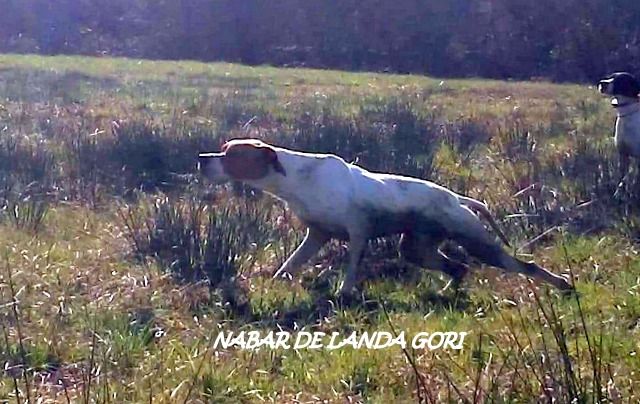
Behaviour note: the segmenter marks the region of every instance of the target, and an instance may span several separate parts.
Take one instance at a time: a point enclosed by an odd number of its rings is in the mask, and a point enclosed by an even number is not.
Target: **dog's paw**
[[[557,276],[557,281],[558,279],[556,286],[560,291],[574,291],[575,289],[574,285],[570,282],[570,278],[567,276],[561,275],[563,276]]]
[[[559,294],[564,298],[566,298],[579,297],[580,295],[576,288],[572,285],[567,282],[566,286],[562,288],[559,288]]]
[[[554,285],[558,291],[559,294],[564,297],[570,297],[577,296],[578,293],[575,287],[567,276],[557,276],[557,280]]]

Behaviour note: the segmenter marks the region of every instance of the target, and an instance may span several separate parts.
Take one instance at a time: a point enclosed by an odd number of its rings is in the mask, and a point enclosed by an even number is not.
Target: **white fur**
[[[623,151],[627,154],[640,159],[640,103],[636,102],[633,102],[623,106],[616,108],[616,113],[617,117],[615,127],[615,142],[617,149]]]

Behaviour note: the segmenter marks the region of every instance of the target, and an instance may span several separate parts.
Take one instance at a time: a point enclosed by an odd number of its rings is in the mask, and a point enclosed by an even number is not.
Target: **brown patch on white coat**
[[[226,143],[221,147],[221,153],[201,153],[199,156],[201,167],[205,171],[205,175],[212,176],[219,176],[222,181],[229,179],[237,181],[243,181],[258,180],[266,177],[272,170],[286,177],[286,172],[278,159],[277,153],[270,145],[255,139],[237,139]],[[216,160],[220,162],[219,166],[208,163]],[[205,170],[214,170],[214,172],[208,172]]]

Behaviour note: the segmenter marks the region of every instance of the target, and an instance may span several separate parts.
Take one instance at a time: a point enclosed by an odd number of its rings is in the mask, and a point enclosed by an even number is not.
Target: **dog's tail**
[[[490,225],[500,238],[506,245],[510,247],[510,243],[504,234],[499,228],[487,206],[483,203],[477,200],[468,197],[462,196],[458,196],[460,203],[470,208],[475,211],[479,212],[488,221]]]

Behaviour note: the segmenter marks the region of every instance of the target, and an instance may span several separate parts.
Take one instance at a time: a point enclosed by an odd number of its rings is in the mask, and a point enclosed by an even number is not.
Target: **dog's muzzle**
[[[222,158],[224,155],[224,153],[200,153],[198,157],[199,168],[202,169],[207,166],[213,161],[216,159]]]
[[[612,85],[614,80],[615,79],[612,78],[608,79],[604,79],[599,81],[598,86],[598,91],[603,94],[612,95]]]
[[[222,165],[222,158],[224,157],[224,153],[200,153],[198,157],[198,168],[201,173],[208,179],[214,182],[223,182],[229,179],[224,172]]]

